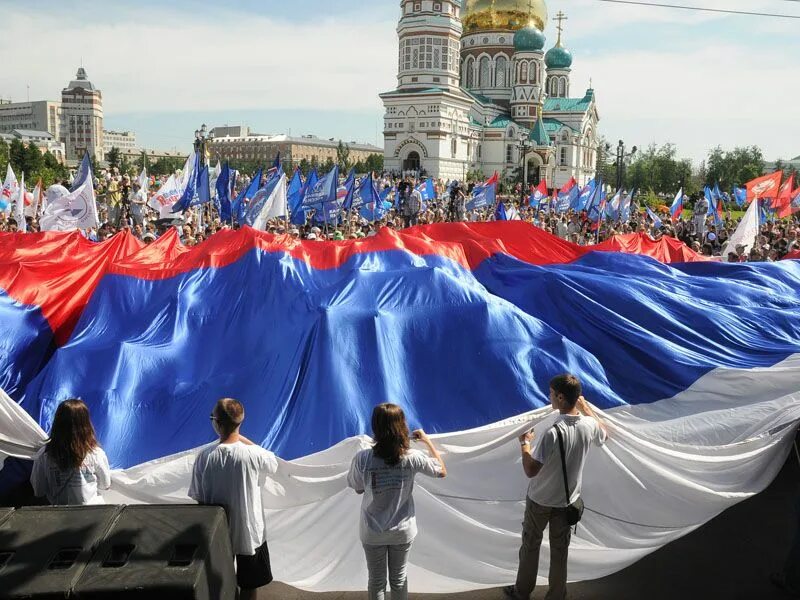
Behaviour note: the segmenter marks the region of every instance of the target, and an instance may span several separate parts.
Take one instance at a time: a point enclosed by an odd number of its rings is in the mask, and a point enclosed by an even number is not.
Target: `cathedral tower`
[[[545,61],[547,68],[547,83],[546,92],[550,97],[559,98],[568,98],[570,93],[570,79],[571,67],[573,60],[571,53],[562,44],[563,23],[567,18],[563,12],[559,12],[556,17],[558,33],[558,38],[555,46],[549,50],[545,56]]]
[[[511,118],[530,130],[537,119],[538,109],[544,101],[543,89],[544,79],[543,49],[545,44],[545,36],[539,29],[532,25],[516,31],[514,38],[514,51],[512,69]]]

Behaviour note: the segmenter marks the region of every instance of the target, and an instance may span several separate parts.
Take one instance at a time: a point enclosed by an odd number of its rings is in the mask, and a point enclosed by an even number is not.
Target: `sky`
[[[103,96],[106,129],[135,131],[140,145],[150,148],[187,150],[199,125],[245,125],[262,134],[305,134],[381,145],[383,109],[377,94],[396,85],[398,0],[169,0],[103,0],[0,0],[0,23],[6,35],[0,36],[0,99],[56,99],[81,64]],[[601,119],[599,132],[613,143],[622,138],[628,146],[675,143],[681,156],[700,162],[714,146],[760,145],[768,160],[800,156],[800,121],[795,112],[800,92],[797,59],[800,54],[799,20],[717,15],[671,9],[609,4],[596,0],[548,0],[550,16],[562,9],[567,15],[564,43],[573,53],[572,96],[581,96],[592,80]],[[781,0],[671,0],[673,4],[800,15],[800,2]],[[556,37],[552,21],[545,30],[550,48]]]

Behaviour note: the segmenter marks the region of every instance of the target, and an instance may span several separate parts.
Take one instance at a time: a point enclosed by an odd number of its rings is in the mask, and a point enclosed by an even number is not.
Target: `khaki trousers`
[[[516,592],[519,597],[527,600],[534,590],[538,572],[540,548],[545,528],[549,525],[550,556],[549,587],[545,600],[564,600],[566,596],[568,550],[571,538],[571,528],[567,521],[565,509],[541,506],[527,497],[521,547],[519,554],[520,563],[516,583]]]

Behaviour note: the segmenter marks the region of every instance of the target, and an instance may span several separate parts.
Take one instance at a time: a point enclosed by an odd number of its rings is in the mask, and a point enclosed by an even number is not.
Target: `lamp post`
[[[520,150],[520,162],[521,160],[520,169],[521,184],[520,195],[521,193],[520,202],[520,206],[524,205],[525,191],[528,184],[527,163],[527,152],[531,145],[531,144],[526,136],[522,135],[520,138],[520,142],[519,146]]]
[[[636,153],[638,149],[635,145],[630,153],[626,153],[625,145],[623,140],[620,140],[617,148],[616,171],[616,176],[617,182],[616,189],[620,190],[623,184],[624,170],[626,165]]]
[[[205,166],[207,146],[214,138],[213,131],[209,132],[205,123],[204,122],[199,130],[195,130],[194,150],[200,154],[200,165],[201,167]]]

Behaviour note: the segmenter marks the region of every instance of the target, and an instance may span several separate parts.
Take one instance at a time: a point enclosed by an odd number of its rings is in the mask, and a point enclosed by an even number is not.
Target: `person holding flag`
[[[680,218],[683,211],[683,201],[684,199],[683,188],[681,188],[675,197],[674,201],[670,207],[671,219],[673,223],[677,222]]]

